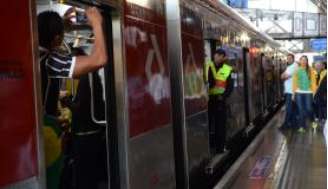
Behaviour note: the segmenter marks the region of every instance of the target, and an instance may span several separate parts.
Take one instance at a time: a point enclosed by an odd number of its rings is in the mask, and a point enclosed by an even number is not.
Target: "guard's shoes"
[[[304,128],[302,127],[298,129],[298,132],[301,133],[305,133],[306,132]]]

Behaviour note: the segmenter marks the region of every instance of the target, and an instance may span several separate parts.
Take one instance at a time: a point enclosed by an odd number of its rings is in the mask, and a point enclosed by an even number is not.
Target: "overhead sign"
[[[322,56],[314,56],[313,58],[313,62],[322,62],[326,61],[326,57]]]
[[[236,8],[248,8],[248,0],[227,0],[227,4],[231,7]]]
[[[310,41],[310,46],[313,51],[325,51],[327,48],[327,39],[325,38],[321,38],[323,39],[314,39]]]

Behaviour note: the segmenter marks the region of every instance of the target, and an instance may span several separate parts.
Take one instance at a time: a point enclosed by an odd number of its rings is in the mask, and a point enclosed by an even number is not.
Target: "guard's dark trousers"
[[[226,134],[226,108],[225,101],[223,100],[218,96],[211,96],[209,97],[208,108],[209,128],[210,148],[212,152],[217,153],[221,153],[224,151],[224,147]]]

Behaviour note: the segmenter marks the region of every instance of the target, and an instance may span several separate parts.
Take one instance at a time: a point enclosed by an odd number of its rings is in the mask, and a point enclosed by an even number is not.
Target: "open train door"
[[[117,189],[122,188],[126,188],[128,182],[126,178],[128,174],[125,172],[127,163],[126,159],[127,155],[126,150],[127,141],[126,122],[125,97],[126,90],[123,58],[122,49],[122,25],[121,21],[122,7],[122,2],[118,0],[64,0],[50,4],[51,9],[59,13],[67,11],[69,8],[73,8],[83,13],[87,7],[96,7],[101,13],[103,17],[103,27],[107,50],[108,58],[108,63],[103,69],[84,75],[79,78],[79,84],[76,95],[73,99],[73,103],[77,98],[80,110],[72,109],[72,155],[73,168],[72,178],[69,178],[65,184],[72,185],[72,188],[85,188],[106,189],[113,188]],[[65,31],[64,40],[68,44],[70,36],[75,41],[80,41],[80,45],[74,44],[73,49],[76,48],[82,49],[87,55],[91,51],[93,44],[92,40],[93,32],[84,22],[82,16],[81,23],[76,11],[76,23],[72,26],[70,31]],[[80,38],[85,39],[85,43],[81,42]],[[83,115],[89,118],[84,120]],[[62,173],[67,176],[67,171]],[[66,186],[65,188],[71,188]]]
[[[100,137],[105,137],[106,143],[100,150],[106,153],[100,152],[101,158],[89,158],[92,156],[99,156],[99,153],[93,153],[96,146],[86,145],[85,140],[81,137],[81,146],[82,153],[92,153],[88,158],[90,162],[84,161],[88,165],[81,170],[85,173],[78,173],[80,176],[74,182],[73,187],[80,188],[88,188],[103,189],[116,188],[114,189],[126,188],[128,184],[128,174],[125,172],[127,164],[127,141],[126,106],[126,101],[125,74],[122,45],[122,0],[65,0],[59,2],[66,5],[73,6],[80,9],[84,9],[88,7],[96,7],[101,13],[103,17],[103,28],[106,42],[108,58],[108,62],[104,69],[101,69],[88,75],[90,91],[90,102],[82,101],[80,103],[90,103],[89,112],[93,122],[105,128],[103,131],[106,133]],[[106,167],[106,172],[99,177],[105,176],[108,179],[104,180],[95,178],[97,181],[92,185],[88,182],[82,181],[90,179],[91,175],[98,177],[97,169],[91,168],[96,165]],[[96,105],[100,98],[104,99],[105,113],[105,117],[100,116],[101,112],[97,110],[104,108]],[[96,75],[100,76],[102,90],[97,89]],[[97,162],[105,159],[107,163],[105,164]],[[84,147],[89,148],[89,150],[82,149]],[[88,171],[89,166],[93,171]],[[82,132],[83,135],[88,132]],[[73,137],[74,140],[79,137]],[[81,169],[75,170],[79,172]],[[74,125],[71,126],[73,130]],[[80,82],[81,85],[81,77]]]
[[[1,2],[0,14],[2,25],[0,32],[0,41],[2,45],[0,56],[0,84],[1,88],[0,95],[0,152],[1,156],[0,165],[0,188],[12,187],[13,188],[44,188],[44,184],[43,153],[38,149],[43,149],[39,131],[41,127],[40,116],[41,109],[40,98],[40,86],[36,78],[39,78],[39,72],[37,64],[37,47],[35,29],[35,10],[34,1],[30,0],[18,2],[9,0],[5,0]]]

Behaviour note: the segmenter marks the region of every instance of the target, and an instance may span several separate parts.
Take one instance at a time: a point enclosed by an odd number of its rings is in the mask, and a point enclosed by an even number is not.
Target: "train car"
[[[69,8],[75,8],[76,16],[73,20],[73,25],[65,33],[66,51],[75,54],[74,47],[88,54],[92,45],[92,30],[78,14],[82,13],[87,6],[95,6],[102,11],[109,60],[105,68],[80,78],[77,88],[71,87],[70,93],[81,106],[79,110],[72,109],[72,141],[81,140],[76,146],[87,156],[79,173],[74,171],[77,162],[82,161],[75,156],[68,156],[68,164],[63,173],[61,184],[77,189],[93,182],[95,188],[135,189],[154,188],[158,189],[177,188],[210,188],[214,180],[223,173],[262,127],[261,120],[268,116],[267,112],[273,112],[282,99],[280,76],[281,68],[276,51],[279,45],[266,35],[259,32],[235,11],[219,1],[207,0],[155,0],[151,1],[119,0],[72,0],[62,1],[28,0],[18,4],[12,1],[6,0],[1,4],[9,9],[3,9],[0,13],[6,25],[1,32],[1,42],[9,46],[2,51],[0,69],[0,84],[7,89],[0,92],[0,101],[2,105],[0,124],[1,142],[0,149],[2,155],[1,168],[0,188],[46,188],[47,184],[46,178],[49,173],[46,167],[44,151],[43,113],[41,98],[40,70],[38,62],[38,39],[36,14],[45,10],[53,10],[64,14]],[[234,89],[227,101],[227,124],[226,151],[222,154],[212,154],[209,144],[207,105],[208,98],[207,89],[203,79],[203,68],[206,61],[212,58],[214,52],[219,47],[226,51],[229,63],[233,68],[232,76]],[[85,140],[85,129],[97,129],[97,134],[93,140]],[[16,20],[22,20],[22,24],[15,24]],[[17,10],[17,14],[12,13],[13,9]],[[91,180],[96,174],[98,179]],[[12,31],[21,31],[20,35]],[[26,95],[20,95],[23,90]],[[88,180],[87,175],[92,175]]]
[[[217,158],[210,158],[207,168],[211,168],[209,172],[215,175],[216,170],[222,170],[228,161],[221,161],[226,158],[230,159],[241,149],[248,139],[253,137],[257,130],[261,129],[261,123],[269,114],[267,113],[273,111],[273,106],[277,104],[274,100],[274,94],[269,87],[275,87],[274,82],[280,79],[273,73],[276,67],[273,63],[273,58],[270,63],[266,64],[266,57],[274,58],[275,52],[279,45],[266,35],[259,33],[249,23],[233,10],[221,3],[212,1],[198,1],[198,6],[203,8],[196,8],[204,21],[204,34],[205,46],[207,58],[211,58],[213,51],[217,48],[223,48],[228,52],[230,64],[235,68],[233,73],[234,81],[234,90],[232,95],[228,98],[227,137],[226,137],[228,152],[224,155]],[[264,71],[264,66],[267,66]]]

